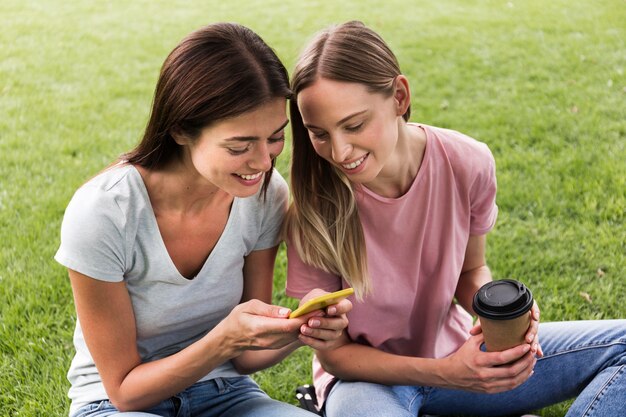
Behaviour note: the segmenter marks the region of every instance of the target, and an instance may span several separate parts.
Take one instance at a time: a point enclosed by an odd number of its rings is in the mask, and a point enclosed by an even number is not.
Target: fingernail
[[[311,319],[309,322],[309,326],[312,327],[316,327],[320,326],[321,323],[320,320],[315,319]]]
[[[288,315],[290,310],[286,308],[281,308],[279,311],[279,315],[282,316],[286,316]]]
[[[310,334],[312,332],[311,329],[304,325],[300,327],[302,328],[300,329],[302,334]]]
[[[334,315],[338,312],[337,311],[336,307],[330,307],[327,309],[327,313],[330,315]]]

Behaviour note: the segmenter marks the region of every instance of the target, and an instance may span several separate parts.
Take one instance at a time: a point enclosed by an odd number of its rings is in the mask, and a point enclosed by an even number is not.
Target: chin
[[[359,173],[351,174],[345,174],[351,182],[362,184],[368,183],[375,180],[380,171],[373,173],[372,174],[372,170],[365,170]]]
[[[259,191],[261,187],[260,183],[258,186],[254,187],[248,187],[242,188],[241,186],[237,187],[234,187],[231,191],[230,189],[229,193],[236,197],[241,198],[245,198],[250,197],[256,195]]]

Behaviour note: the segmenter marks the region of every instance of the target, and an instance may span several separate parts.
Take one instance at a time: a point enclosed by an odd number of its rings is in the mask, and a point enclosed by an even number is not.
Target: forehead
[[[337,81],[320,78],[312,84],[299,92],[297,96],[297,103],[305,123],[315,123],[319,119],[323,119],[328,122],[335,122],[341,120],[347,116],[354,113],[370,109],[380,104],[384,101],[384,97],[380,94],[369,92],[363,84]]]
[[[282,98],[278,98],[237,116],[230,118],[216,121],[209,126],[203,129],[203,134],[224,138],[243,136],[264,138],[270,136],[285,123],[287,119],[286,114],[286,99]]]

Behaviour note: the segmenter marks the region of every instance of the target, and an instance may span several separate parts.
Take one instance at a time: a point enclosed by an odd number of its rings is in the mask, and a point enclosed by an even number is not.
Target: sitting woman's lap
[[[217,378],[197,383],[180,393],[143,412],[120,412],[107,400],[95,402],[81,408],[71,417],[196,417],[281,417],[285,416],[302,417],[311,417],[316,415],[292,405],[271,399],[252,379],[246,376],[229,378]]]
[[[499,416],[509,414],[521,414],[577,396],[567,415],[584,415],[592,407],[598,416],[626,415],[626,352],[626,320],[610,320],[606,321],[581,321],[546,323],[540,325],[539,338],[545,356],[537,361],[534,374],[525,383],[513,390],[498,394],[481,394],[464,391],[429,387],[396,386],[392,387],[361,382],[338,381],[329,394],[325,408],[327,417],[374,416],[391,416],[395,417],[416,416],[420,413],[440,415],[464,415]]]

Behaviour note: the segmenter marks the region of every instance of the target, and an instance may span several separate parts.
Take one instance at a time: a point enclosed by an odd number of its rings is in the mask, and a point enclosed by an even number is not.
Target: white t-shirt
[[[243,289],[243,258],[251,252],[276,246],[279,242],[279,232],[288,202],[287,184],[277,171],[273,172],[265,203],[259,194],[248,198],[234,198],[225,229],[199,273],[191,281],[180,274],[169,256],[161,236],[143,180],[136,168],[130,165],[122,165],[101,173],[80,188],[69,203],[63,221],[61,233],[61,244],[54,258],[68,268],[98,280],[113,282],[124,281],[129,291],[136,321],[138,351],[143,361],[148,362],[174,354],[198,340],[217,325],[240,301]],[[85,404],[108,398],[95,365],[85,343],[80,324],[77,320],[74,338],[76,353],[68,373],[70,384],[69,396],[72,400],[70,415]],[[213,370],[200,380],[239,375],[229,361]]]

